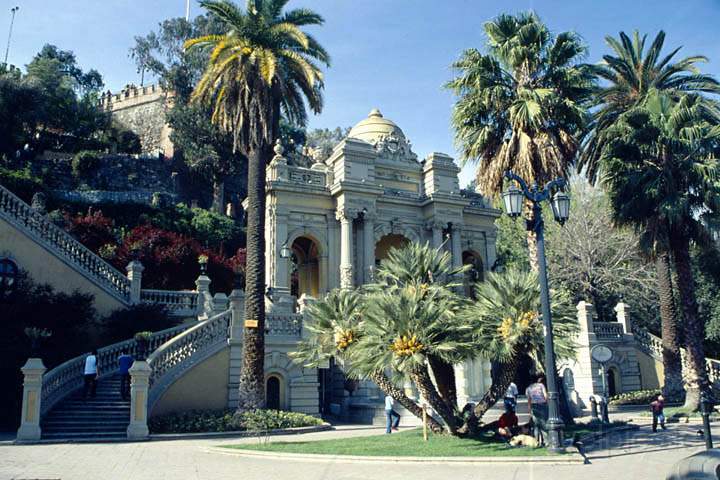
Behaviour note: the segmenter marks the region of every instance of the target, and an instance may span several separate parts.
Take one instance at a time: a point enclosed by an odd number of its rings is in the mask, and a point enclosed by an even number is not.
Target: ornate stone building
[[[460,189],[458,178],[459,170],[451,157],[441,153],[432,153],[420,161],[402,130],[375,109],[350,131],[348,136],[336,146],[329,158],[306,167],[295,165],[284,156],[281,146],[276,146],[276,154],[268,169],[266,253],[269,292],[268,311],[276,313],[293,310],[296,299],[304,295],[318,297],[337,287],[350,288],[372,281],[375,268],[391,248],[407,242],[424,242],[451,252],[454,265],[473,264],[470,275],[479,278],[494,264],[496,232],[494,222],[500,212],[490,207],[480,194]],[[458,367],[459,400],[463,402],[481,397],[489,384],[489,364],[481,361],[470,361]],[[379,393],[370,385],[361,385],[354,403],[361,403]]]

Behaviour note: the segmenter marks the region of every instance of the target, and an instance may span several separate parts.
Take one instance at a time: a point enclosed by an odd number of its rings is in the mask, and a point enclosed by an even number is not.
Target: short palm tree
[[[485,24],[488,54],[472,49],[467,49],[453,66],[459,75],[446,85],[458,97],[451,117],[462,162],[477,163],[477,183],[486,195],[495,196],[502,190],[504,171],[513,170],[531,183],[543,184],[559,176],[566,176],[578,149],[579,137],[588,120],[586,107],[593,85],[589,69],[579,63],[587,50],[579,36],[571,32],[564,32],[554,36],[533,12],[516,15],[502,15]],[[535,233],[527,232],[531,266],[537,271]]]
[[[463,314],[472,326],[475,338],[473,343],[478,346],[477,354],[498,363],[492,370],[492,384],[489,390],[475,407],[475,414],[479,418],[501,398],[516,375],[523,355],[530,355],[539,371],[543,369],[544,336],[542,320],[540,314],[540,290],[536,274],[518,270],[509,270],[502,273],[489,273],[484,282],[476,284],[474,301],[468,305]],[[560,292],[552,291],[553,330],[556,359],[575,358],[575,339],[579,330],[579,325],[568,296]]]
[[[684,318],[685,340],[689,360],[686,375],[686,407],[697,410],[701,391],[709,387],[703,347],[704,325],[698,314],[694,280],[689,251],[691,241],[709,241],[708,226],[716,222],[720,213],[720,166],[718,162],[718,147],[720,140],[720,128],[716,112],[704,97],[697,95],[683,95],[676,99],[674,95],[654,90],[647,95],[645,102],[619,117],[615,125],[607,130],[609,141],[603,150],[601,161],[603,180],[610,195],[616,222],[634,226],[649,244],[667,244],[678,278],[678,287],[681,309]]]
[[[347,373],[355,378],[372,380],[386,395],[390,395],[408,410],[419,418],[423,416],[422,409],[414,400],[410,399],[400,387],[386,375],[386,365],[372,365],[354,368],[350,368],[353,364],[351,357],[364,333],[364,315],[365,306],[364,297],[354,290],[339,289],[331,292],[322,299],[309,305],[309,320],[304,326],[308,334],[298,345],[297,350],[290,354],[294,360],[308,367],[313,368],[332,359],[345,368]],[[442,431],[443,426],[430,416],[429,420],[431,428],[435,431]]]
[[[248,160],[246,294],[244,345],[242,371],[240,381],[240,410],[264,407],[264,397],[265,259],[265,167],[272,157],[272,146],[278,139],[281,114],[295,124],[303,124],[307,117],[305,103],[317,114],[322,108],[323,75],[316,61],[329,66],[329,56],[319,43],[301,27],[323,24],[323,17],[307,9],[299,9],[282,12],[289,0],[249,0],[244,10],[229,0],[203,0],[199,3],[211,14],[217,17],[226,29],[225,34],[204,36],[186,41],[185,49],[209,49],[210,55],[206,69],[192,95],[192,101],[212,106],[212,122],[233,136],[234,148],[239,149]]]
[[[595,96],[595,111],[578,163],[593,182],[601,177],[601,158],[604,148],[612,139],[612,128],[623,114],[645,102],[650,91],[658,91],[675,99],[687,93],[699,92],[720,93],[720,84],[712,76],[701,74],[696,64],[707,61],[705,56],[692,56],[675,60],[679,47],[666,54],[662,52],[666,34],[660,30],[646,50],[647,37],[635,31],[631,37],[621,31],[618,38],[606,37],[606,42],[615,53],[604,56],[601,63],[592,67],[594,74],[604,83]],[[654,261],[658,279],[658,293],[662,327],[664,378],[664,392],[669,399],[678,399],[683,394],[679,336],[673,290],[670,260],[667,243],[666,226],[661,224],[646,224],[655,231],[645,232],[645,238],[653,240],[644,243],[645,253]]]

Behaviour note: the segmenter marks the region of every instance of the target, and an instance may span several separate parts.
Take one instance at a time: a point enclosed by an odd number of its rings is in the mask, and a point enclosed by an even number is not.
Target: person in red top
[[[517,430],[518,424],[518,417],[511,409],[507,409],[501,416],[498,421],[498,429],[497,434],[501,437],[508,440],[513,437],[514,432]]]
[[[658,422],[663,430],[667,429],[665,425],[664,406],[664,399],[663,395],[659,395],[656,400],[651,403],[650,405],[652,412],[653,418],[652,427],[652,431],[656,433]]]

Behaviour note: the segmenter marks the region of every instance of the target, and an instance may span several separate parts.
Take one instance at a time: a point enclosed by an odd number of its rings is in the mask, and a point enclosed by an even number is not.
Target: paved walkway
[[[654,435],[646,425],[637,431],[614,435],[593,446],[588,453],[591,464],[582,466],[502,465],[477,466],[368,464],[364,465],[336,462],[281,461],[230,456],[206,452],[205,447],[258,440],[254,439],[234,439],[159,441],[136,443],[30,445],[26,446],[0,445],[0,479],[135,480],[235,479],[250,480],[279,480],[410,479],[417,480],[445,478],[456,480],[484,479],[525,480],[547,479],[558,480],[585,478],[615,480],[663,479],[674,462],[701,449],[703,444],[696,434],[697,426],[676,424]],[[300,441],[377,434],[382,430],[376,427],[347,426],[334,431],[296,436],[273,437],[274,441],[281,440]]]

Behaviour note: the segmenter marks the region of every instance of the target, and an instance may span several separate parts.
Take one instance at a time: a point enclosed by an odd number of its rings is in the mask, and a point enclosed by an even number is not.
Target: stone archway
[[[317,298],[321,292],[320,251],[318,243],[308,236],[299,236],[293,242],[291,246],[292,255],[291,260],[290,286],[291,294],[297,298],[305,294]]]
[[[285,388],[283,380],[278,374],[269,374],[266,379],[266,390],[265,394],[266,398],[266,409],[279,410],[285,408],[284,401]]]
[[[381,261],[385,259],[392,248],[400,248],[410,243],[410,240],[404,236],[399,234],[390,233],[383,236],[376,242],[375,249],[375,264],[379,265]]]
[[[466,296],[470,297],[474,297],[474,283],[481,282],[484,280],[484,271],[483,262],[481,256],[475,252],[470,250],[462,251],[462,261],[463,265],[471,265],[470,269],[464,274],[463,283],[463,290]]]

